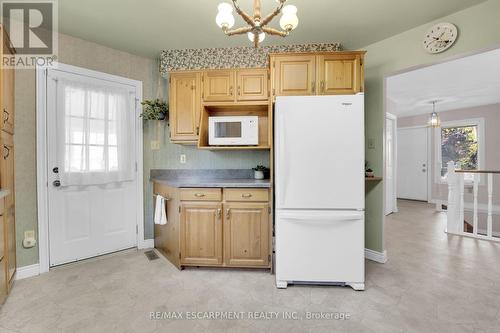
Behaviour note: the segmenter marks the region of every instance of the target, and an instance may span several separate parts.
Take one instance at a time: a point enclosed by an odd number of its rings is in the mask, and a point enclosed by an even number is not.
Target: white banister
[[[493,235],[493,174],[500,174],[500,171],[488,171],[476,170],[468,172],[460,169],[460,165],[453,162],[448,162],[447,167],[448,198],[447,215],[447,233],[492,241],[500,242],[500,238]],[[479,231],[479,196],[480,174],[487,174],[488,209],[487,214],[487,223],[486,230]],[[468,185],[471,178],[471,174],[473,181],[472,185],[473,201],[473,220],[472,222],[473,232],[471,233],[464,229],[466,221],[464,217],[465,207],[464,196],[465,198],[465,180],[468,179]]]
[[[488,177],[488,207],[487,228],[487,237],[491,237],[493,236],[492,227],[492,222],[493,202],[492,198],[493,196],[493,174],[489,172]]]
[[[478,234],[478,192],[479,180],[479,176],[478,174],[474,174],[473,179],[473,228],[473,233],[476,237]]]

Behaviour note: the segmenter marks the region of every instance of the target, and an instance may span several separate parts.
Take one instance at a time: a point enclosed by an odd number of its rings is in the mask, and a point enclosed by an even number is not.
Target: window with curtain
[[[62,77],[57,77],[57,123],[58,161],[60,181],[62,186],[82,185],[96,185],[133,180],[133,168],[132,153],[134,149],[131,138],[135,135],[134,126],[134,116],[135,94],[130,87],[101,80],[86,78],[80,82]]]

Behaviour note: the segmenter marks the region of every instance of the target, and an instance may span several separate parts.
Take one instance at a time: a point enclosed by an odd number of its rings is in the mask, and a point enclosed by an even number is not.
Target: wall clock
[[[453,24],[449,23],[439,23],[430,28],[426,34],[423,41],[423,46],[426,51],[432,54],[435,54],[443,52],[448,49],[454,44],[457,39],[458,35],[458,31],[457,27]]]

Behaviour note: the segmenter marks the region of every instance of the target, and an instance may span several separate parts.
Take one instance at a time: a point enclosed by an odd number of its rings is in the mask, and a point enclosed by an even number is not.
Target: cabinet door
[[[189,142],[197,142],[198,136],[201,106],[201,73],[192,72],[186,73],[172,73],[170,77],[169,103],[170,107],[170,137],[172,141]]]
[[[5,132],[0,132],[0,143],[2,151],[2,155],[0,159],[0,186],[2,189],[6,189],[11,192],[5,197],[5,209],[7,210],[9,207],[14,205],[14,147],[13,136]]]
[[[222,264],[222,206],[220,203],[208,202],[183,202],[181,205],[181,224],[180,228],[181,236],[181,264],[200,265],[218,265]]]
[[[315,56],[292,56],[277,57],[273,59],[274,82],[273,93],[274,96],[295,96],[316,95]]]
[[[263,69],[251,69],[247,70],[239,70],[237,73],[237,101],[257,101],[264,100],[264,101],[268,99],[268,74],[267,70]]]
[[[235,81],[235,72],[231,70],[218,70],[214,71],[208,71],[204,73],[203,80],[203,101],[210,102],[235,101],[235,93],[234,89]]]
[[[1,77],[2,75],[2,87],[1,91],[2,95],[2,119],[0,123],[0,129],[1,129],[10,133],[14,133],[14,95],[15,75],[14,69],[8,68],[2,68]],[[4,35],[4,41],[3,50],[6,57],[13,54],[10,48],[10,43],[8,38]]]
[[[11,281],[16,271],[16,234],[15,227],[14,210],[14,206],[6,208],[6,213],[4,216],[4,222],[6,225],[6,251],[5,256],[7,267],[7,273],[8,271],[7,277],[8,281]]]
[[[5,256],[5,250],[6,246],[5,241],[5,231],[6,229],[4,215],[0,215],[0,260],[3,260]],[[0,269],[0,274],[3,274],[4,270]],[[2,199],[0,199],[0,200],[4,200]]]
[[[361,91],[361,57],[358,55],[325,55],[323,56],[319,56],[319,71],[318,75],[320,82],[320,89],[319,94],[325,95],[344,94],[355,94]]]
[[[224,205],[225,212],[224,231],[225,253],[224,251],[225,264],[229,266],[269,266],[269,212],[267,203],[231,203]]]

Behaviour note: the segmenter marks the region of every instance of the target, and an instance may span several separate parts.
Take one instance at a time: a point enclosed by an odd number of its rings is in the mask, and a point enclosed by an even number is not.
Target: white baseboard
[[[154,248],[154,239],[145,239],[147,240],[143,240],[138,246],[138,249],[145,249]]]
[[[387,258],[387,252],[384,250],[383,252],[379,252],[365,248],[365,258],[379,263],[386,263],[388,259]]]
[[[32,277],[37,276],[40,274],[40,270],[38,262],[37,264],[29,265],[30,266],[17,267],[16,271],[16,275],[15,280],[20,280]]]

